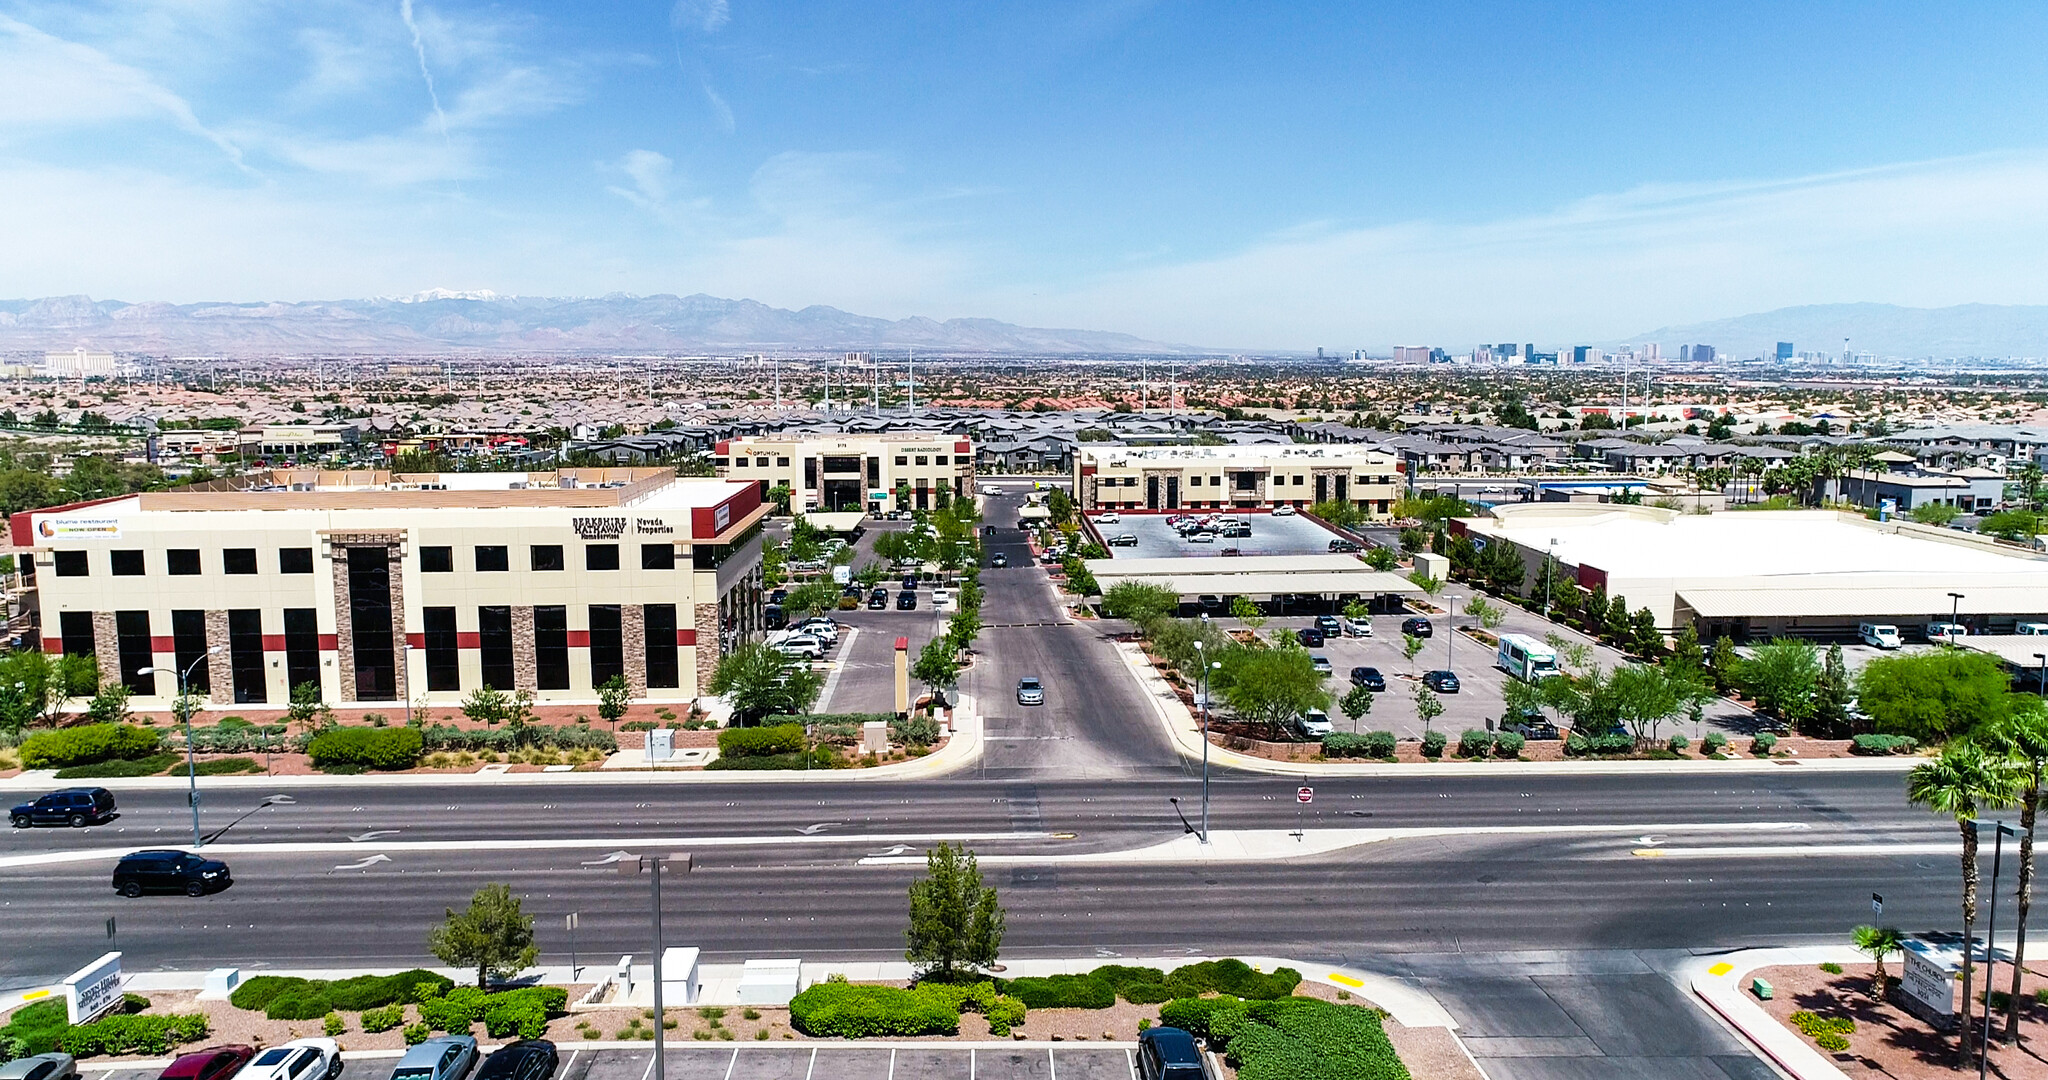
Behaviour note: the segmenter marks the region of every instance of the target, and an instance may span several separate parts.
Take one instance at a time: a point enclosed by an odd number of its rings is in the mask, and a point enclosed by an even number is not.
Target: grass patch
[[[263,771],[263,767],[250,757],[230,757],[219,759],[197,762],[194,771],[199,775],[206,776],[247,774]]]
[[[116,760],[59,769],[54,775],[59,779],[127,778],[152,776],[162,772],[179,761],[179,755],[166,752],[132,760]]]

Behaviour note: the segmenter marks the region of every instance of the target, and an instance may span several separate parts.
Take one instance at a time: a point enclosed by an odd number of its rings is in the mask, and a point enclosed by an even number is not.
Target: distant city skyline
[[[2048,303],[2048,149],[2032,120],[2048,105],[2047,10],[2025,5],[1942,9],[1733,3],[1711,14],[1620,5],[1469,3],[1394,11],[1337,6],[1281,11],[1129,0],[1004,5],[764,6],[733,0],[613,4],[384,2],[289,5],[0,1],[0,227],[10,239],[0,296],[89,295],[134,300],[295,300],[404,295],[432,289],[552,296],[699,292],[797,309],[816,304],[889,319],[979,317],[1212,346],[1348,352],[1365,342],[1463,342],[1510,334],[1557,347],[1797,305],[1866,301],[1920,307]]]

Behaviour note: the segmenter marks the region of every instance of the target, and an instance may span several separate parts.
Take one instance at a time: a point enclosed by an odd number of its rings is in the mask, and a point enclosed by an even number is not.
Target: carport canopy
[[[1227,596],[1238,595],[1258,599],[1290,594],[1324,596],[1422,595],[1424,590],[1398,573],[1376,571],[1349,555],[1314,555],[1306,556],[1194,556],[1178,558],[1090,560],[1086,565],[1104,592],[1124,581],[1137,581],[1167,588],[1186,601],[1205,595]]]

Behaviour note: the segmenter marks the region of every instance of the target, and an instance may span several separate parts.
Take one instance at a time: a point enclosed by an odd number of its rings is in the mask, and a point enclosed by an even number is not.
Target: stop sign
[[[1304,785],[1297,789],[1297,802],[1304,804],[1312,803],[1314,795],[1313,787]]]

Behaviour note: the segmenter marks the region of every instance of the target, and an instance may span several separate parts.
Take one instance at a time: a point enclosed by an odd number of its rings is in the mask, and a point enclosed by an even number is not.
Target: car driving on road
[[[1045,697],[1043,685],[1037,676],[1021,677],[1017,685],[1016,694],[1018,705],[1035,706],[1044,704]]]
[[[45,795],[33,801],[15,806],[10,812],[10,823],[17,828],[49,825],[78,828],[105,823],[117,816],[115,798],[106,788],[91,787],[65,788]]]
[[[112,875],[112,887],[122,895],[133,898],[148,892],[180,892],[195,897],[230,887],[231,877],[227,864],[180,850],[144,850],[125,855],[117,864]]]
[[[1006,568],[1008,565],[1007,555],[1001,552],[997,552],[992,555],[989,562],[990,568],[995,569]]]

